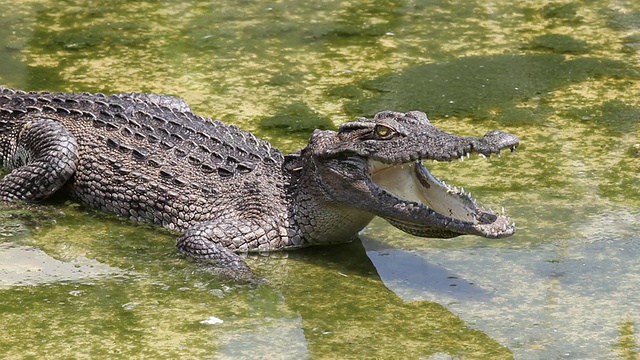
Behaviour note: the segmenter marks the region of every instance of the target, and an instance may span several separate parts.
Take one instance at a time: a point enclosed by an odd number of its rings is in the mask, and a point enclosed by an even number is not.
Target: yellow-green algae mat
[[[517,134],[523,142],[515,155],[490,160],[472,159],[450,164],[426,164],[438,177],[469,190],[486,205],[505,206],[519,229],[510,239],[490,240],[468,237],[446,240],[413,238],[378,220],[373,222],[354,243],[250,258],[249,262],[268,283],[256,289],[217,281],[202,267],[176,254],[173,233],[95,212],[58,198],[43,204],[4,204],[0,214],[0,352],[7,358],[255,358],[280,359],[325,358],[506,359],[582,358],[637,359],[639,355],[640,294],[640,136],[640,4],[636,1],[393,1],[262,2],[258,1],[0,1],[0,84],[27,90],[114,92],[141,91],[173,94],[185,98],[199,114],[218,118],[255,132],[287,152],[302,147],[313,128],[335,128],[339,123],[386,109],[426,111],[438,127],[460,134],[477,135],[497,127]]]

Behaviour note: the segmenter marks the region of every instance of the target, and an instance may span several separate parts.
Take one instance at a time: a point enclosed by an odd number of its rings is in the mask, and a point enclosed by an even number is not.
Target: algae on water
[[[372,95],[364,99],[356,100],[348,104],[346,108],[350,114],[365,114],[370,115],[385,109],[393,109],[397,111],[405,111],[420,109],[435,118],[450,117],[479,119],[493,119],[495,115],[508,114],[497,119],[507,121],[515,120],[512,113],[519,112],[528,120],[530,125],[539,124],[545,116],[538,116],[536,108],[529,109],[526,113],[522,110],[513,110],[526,101],[545,98],[561,87],[592,78],[613,77],[623,77],[638,78],[638,70],[623,62],[604,59],[585,57],[568,60],[561,54],[524,54],[512,55],[469,56],[443,62],[416,65],[401,71],[362,82],[361,88]],[[539,109],[543,114],[550,109],[543,107]]]

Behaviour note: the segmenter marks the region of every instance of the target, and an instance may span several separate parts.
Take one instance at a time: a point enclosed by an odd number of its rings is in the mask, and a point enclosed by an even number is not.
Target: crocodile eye
[[[374,130],[376,135],[380,138],[383,139],[387,139],[392,138],[395,134],[394,130],[389,127],[382,125],[376,125]]]

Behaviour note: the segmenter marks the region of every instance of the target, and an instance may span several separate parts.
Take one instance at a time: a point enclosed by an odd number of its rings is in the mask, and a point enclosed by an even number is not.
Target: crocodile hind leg
[[[253,283],[261,281],[252,271],[240,255],[235,251],[248,251],[247,245],[251,244],[266,243],[267,235],[261,226],[250,221],[242,221],[220,218],[210,222],[197,224],[187,230],[178,238],[177,245],[178,250],[192,257],[210,262],[215,272],[227,278]]]
[[[12,200],[31,201],[36,201],[44,199],[58,190],[71,178],[75,171],[78,163],[78,147],[75,137],[60,123],[52,119],[44,118],[37,118],[26,122],[17,130],[17,134],[0,146],[0,165],[13,171],[0,179],[0,200],[8,201]]]

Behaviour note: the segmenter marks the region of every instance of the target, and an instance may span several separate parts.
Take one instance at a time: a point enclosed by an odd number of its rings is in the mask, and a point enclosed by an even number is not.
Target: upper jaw
[[[419,236],[447,238],[466,234],[475,235],[491,238],[502,238],[512,235],[515,231],[515,226],[504,213],[504,207],[501,213],[495,213],[477,204],[463,188],[451,187],[431,174],[428,170],[420,161],[391,165],[369,159],[369,169],[372,182],[385,192],[392,195],[406,208],[407,212],[415,214],[401,217],[390,215],[379,214],[395,226],[406,232]]]

